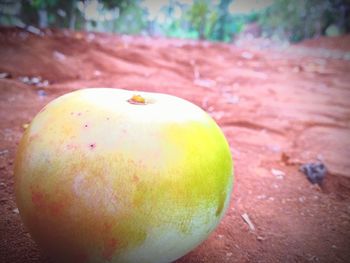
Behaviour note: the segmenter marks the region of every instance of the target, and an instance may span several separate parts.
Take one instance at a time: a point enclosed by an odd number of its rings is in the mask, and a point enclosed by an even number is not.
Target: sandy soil
[[[216,231],[196,249],[176,262],[182,263],[213,262],[350,262],[350,256],[350,95],[350,36],[340,38],[312,40],[281,51],[266,48],[262,50],[223,44],[214,44],[203,42],[144,38],[52,30],[46,30],[41,37],[21,30],[1,28],[0,33],[0,72],[9,73],[0,80],[0,263],[47,263],[51,261],[41,254],[22,225],[16,206],[13,191],[13,164],[17,145],[23,131],[23,125],[29,122],[44,105],[59,95],[76,89],[90,87],[108,87],[169,93],[190,100],[210,113],[220,125],[230,143],[235,166],[236,181],[230,207]],[[300,165],[318,159],[323,160],[329,171],[322,186],[312,185],[299,170]],[[241,217],[246,213],[255,227],[253,231]],[[271,169],[281,170],[285,175],[277,175]],[[326,55],[322,52],[329,49],[334,51]]]

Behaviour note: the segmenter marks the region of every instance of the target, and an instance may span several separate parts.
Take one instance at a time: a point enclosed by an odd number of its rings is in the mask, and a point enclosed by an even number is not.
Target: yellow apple
[[[15,162],[15,186],[17,203],[23,222],[38,245],[58,262],[90,263],[95,262],[126,262],[145,263],[170,262],[184,255],[205,240],[218,224],[228,206],[233,182],[233,167],[229,146],[219,127],[209,115],[193,104],[177,97],[158,93],[152,93],[103,88],[91,88],[72,92],[55,99],[40,111],[26,130],[20,143]]]

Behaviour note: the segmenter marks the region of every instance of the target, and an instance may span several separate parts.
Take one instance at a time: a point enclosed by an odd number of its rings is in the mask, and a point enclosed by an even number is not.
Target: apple
[[[71,92],[52,101],[38,113],[24,133],[19,145],[15,163],[15,185],[16,199],[22,220],[37,244],[56,261],[80,263],[91,262],[170,262],[186,254],[206,239],[219,223],[229,203],[233,182],[233,168],[229,145],[219,127],[209,115],[197,106],[181,98],[159,93],[137,92],[106,88],[91,88]]]

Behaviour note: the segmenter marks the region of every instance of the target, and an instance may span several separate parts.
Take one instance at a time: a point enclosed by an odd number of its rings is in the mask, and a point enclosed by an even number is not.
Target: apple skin
[[[228,206],[233,184],[233,166],[229,146],[221,130],[212,118],[200,108],[189,102],[174,96],[157,93],[137,92],[105,88],[91,88],[68,93],[52,101],[38,113],[26,130],[20,142],[15,163],[15,184],[16,200],[23,222],[38,245],[57,262],[128,262],[145,263],[170,262],[186,254],[206,239],[219,223]],[[138,93],[145,103],[130,98]]]

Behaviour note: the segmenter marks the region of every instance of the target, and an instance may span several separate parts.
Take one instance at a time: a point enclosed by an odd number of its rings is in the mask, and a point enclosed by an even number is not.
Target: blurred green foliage
[[[29,25],[40,27],[54,27],[74,29],[113,32],[124,34],[141,34],[156,35],[182,38],[205,39],[213,41],[222,41],[229,42],[236,36],[247,29],[252,24],[259,28],[258,32],[264,36],[288,40],[294,42],[320,35],[335,35],[350,32],[350,0],[274,0],[272,4],[266,8],[249,13],[231,13],[230,6],[234,0],[195,0],[191,3],[175,0],[165,0],[160,4],[158,13],[154,16],[143,0],[68,0],[64,1],[54,0],[0,0],[0,25],[15,25],[23,27]],[[88,10],[94,4],[92,12]]]
[[[261,24],[263,32],[269,37],[274,36],[281,38],[286,38],[292,42],[296,42],[304,39],[326,34],[327,28],[331,26],[336,27],[339,31],[344,33],[350,31],[350,1],[346,0],[296,0],[292,1],[286,0],[275,0],[274,3],[259,15],[259,23]]]
[[[199,39],[206,39],[210,38],[210,35],[213,29],[213,27],[218,18],[218,13],[216,9],[212,5],[210,0],[203,1],[199,0],[196,0],[188,10],[186,14],[188,20],[190,24],[192,29],[197,32]]]
[[[117,32],[123,34],[140,34],[147,26],[147,13],[145,9],[141,7],[139,0],[130,1],[126,0],[101,0],[100,2],[102,3],[105,9],[114,11],[115,16],[113,16],[108,20],[101,23],[105,23],[102,27],[106,31]]]
[[[230,41],[233,34],[238,32],[241,27],[237,25],[242,22],[231,18],[228,8],[232,0],[221,0],[218,5],[213,4],[213,1],[207,0],[196,0],[190,5],[185,5],[175,1],[171,1],[169,5],[162,9],[166,16],[172,18],[162,28],[167,36],[185,38],[206,39],[216,41]],[[181,10],[181,16],[177,18],[174,18],[172,13],[177,5]]]

